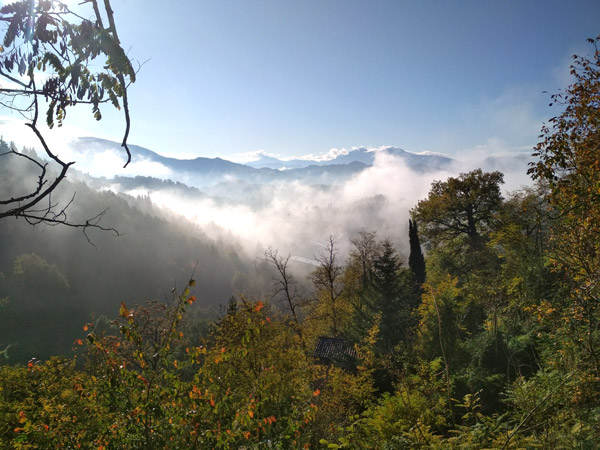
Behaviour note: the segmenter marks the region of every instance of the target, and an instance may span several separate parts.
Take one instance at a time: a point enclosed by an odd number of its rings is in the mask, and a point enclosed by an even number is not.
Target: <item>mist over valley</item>
[[[243,294],[257,298],[269,298],[274,272],[263,260],[266,249],[275,249],[282,255],[291,255],[290,265],[303,285],[330,236],[334,236],[340,259],[345,260],[352,246],[351,241],[360,231],[375,231],[380,238],[390,238],[404,259],[408,256],[408,213],[428,192],[432,181],[444,179],[476,166],[434,154],[416,155],[394,147],[375,150],[356,149],[328,161],[294,161],[295,168],[260,167],[260,160],[248,165],[218,159],[200,158],[185,160],[164,157],[150,150],[132,145],[132,165],[119,171],[123,155],[118,143],[92,138],[79,138],[67,149],[69,158],[77,161],[67,180],[52,197],[59,204],[69,204],[69,218],[85,220],[102,212],[101,224],[117,232],[91,230],[87,237],[79,230],[43,225],[32,227],[24,220],[6,220],[0,223],[0,271],[3,275],[5,295],[12,299],[16,288],[38,272],[51,272],[65,282],[55,293],[42,286],[27,291],[43,313],[43,322],[32,324],[30,309],[3,316],[11,325],[2,327],[0,338],[11,340],[16,330],[30,330],[37,338],[23,336],[23,342],[55,342],[39,356],[68,351],[81,322],[97,316],[111,317],[121,301],[141,304],[149,300],[164,300],[193,274],[201,292],[195,309],[207,317],[215,317],[231,296]],[[26,185],[36,181],[17,160],[1,168],[10,175],[11,182]],[[482,160],[491,170],[500,164],[520,169],[521,175],[527,169],[524,157]],[[19,342],[11,342],[13,356],[24,358],[41,348],[19,348]],[[56,329],[64,326],[69,332],[56,339]],[[54,297],[68,306],[57,309]],[[106,171],[118,172],[113,176],[105,176]],[[513,180],[522,180],[517,171]],[[266,165],[276,166],[271,158]]]
[[[342,245],[360,230],[373,230],[396,241],[402,250],[407,228],[408,212],[428,193],[432,181],[445,179],[480,167],[487,171],[499,170],[505,174],[504,191],[509,192],[531,182],[526,173],[530,157],[526,153],[501,156],[472,156],[467,160],[457,160],[435,153],[415,154],[392,146],[375,149],[356,148],[325,160],[294,159],[282,161],[272,157],[259,159],[246,164],[236,163],[218,158],[199,158],[188,160],[165,157],[142,147],[132,146],[134,158],[131,166],[110,177],[97,177],[104,172],[103,165],[94,164],[98,159],[116,161],[123,156],[117,143],[91,138],[75,140],[70,149],[79,162],[78,169],[92,176],[89,181],[97,190],[109,190],[134,196],[148,196],[155,205],[186,217],[210,234],[220,230],[232,234],[252,257],[257,246],[274,247],[286,252],[301,252],[299,256],[310,257],[314,249],[302,249],[308,242],[323,241],[333,234]]]

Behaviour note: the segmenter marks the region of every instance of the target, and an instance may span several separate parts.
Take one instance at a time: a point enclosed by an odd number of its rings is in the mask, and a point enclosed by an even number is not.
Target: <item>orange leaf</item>
[[[126,307],[123,301],[122,300],[119,312],[119,315],[122,317],[126,317],[129,315],[129,311]]]
[[[315,397],[319,395],[320,393],[320,389],[316,389],[313,393],[313,397],[314,395]]]

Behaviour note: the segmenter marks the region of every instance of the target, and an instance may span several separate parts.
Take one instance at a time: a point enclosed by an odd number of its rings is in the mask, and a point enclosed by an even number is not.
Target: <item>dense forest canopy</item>
[[[67,197],[75,186],[80,199],[72,217],[87,217],[100,196],[113,212],[121,237],[98,233],[95,249],[84,239],[66,246],[45,246],[45,240],[62,238],[13,222],[0,226],[1,262],[0,287],[0,390],[0,447],[9,448],[169,449],[174,448],[458,448],[596,448],[600,439],[600,284],[600,134],[600,37],[592,41],[593,58],[575,57],[572,68],[573,84],[552,98],[562,109],[544,128],[529,171],[536,184],[502,196],[503,173],[476,170],[433,182],[428,195],[413,207],[404,244],[379,235],[377,230],[362,230],[350,238],[348,255],[340,254],[340,243],[334,235],[315,257],[308,277],[299,274],[290,256],[270,247],[253,265],[241,258],[234,243],[209,239],[198,230],[189,234],[190,221],[166,219],[144,199],[95,191],[82,182],[60,183]],[[60,327],[64,336],[77,332],[73,342],[42,342],[48,353],[35,355],[47,327]],[[208,323],[199,299],[228,304]],[[2,165],[1,175],[17,185],[16,166]],[[87,260],[94,259],[103,268],[94,272]],[[0,148],[10,152],[10,144],[1,141]],[[104,298],[120,289],[119,298]],[[410,249],[410,255],[401,255],[400,247]],[[23,150],[29,161],[37,155]]]

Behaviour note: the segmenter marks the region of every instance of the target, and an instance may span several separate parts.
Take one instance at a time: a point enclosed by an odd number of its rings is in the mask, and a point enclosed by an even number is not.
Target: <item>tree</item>
[[[359,266],[362,283],[365,285],[370,284],[372,280],[373,270],[373,263],[374,259],[379,252],[379,245],[376,238],[376,233],[372,231],[363,231],[365,230],[359,232],[357,237],[350,239],[355,248],[351,251],[350,256],[351,261],[353,261]]]
[[[343,268],[338,263],[336,244],[333,236],[330,236],[326,251],[315,257],[318,267],[310,274],[310,278],[316,290],[317,304],[315,308],[318,318],[324,318],[327,325],[327,332],[332,333],[332,336],[336,337],[340,335],[348,316],[347,305],[343,298],[344,288],[342,281]]]
[[[103,212],[84,222],[73,222],[68,219],[67,210],[73,199],[61,205],[53,199],[53,194],[61,183],[74,163],[62,159],[48,144],[40,127],[40,115],[45,115],[47,127],[62,126],[69,110],[80,105],[91,105],[94,119],[101,120],[100,106],[106,102],[124,111],[125,129],[122,145],[127,155],[126,167],[132,158],[127,145],[130,123],[127,88],[136,78],[136,73],[119,40],[110,0],[88,0],[84,2],[91,10],[92,19],[86,19],[69,9],[67,5],[58,1],[20,0],[0,8],[0,23],[7,25],[0,50],[0,77],[4,82],[0,90],[2,106],[22,115],[43,149],[45,161],[28,152],[17,150],[14,145],[0,149],[2,164],[25,170],[29,175],[26,186],[4,177],[0,186],[4,195],[0,200],[0,219],[9,217],[22,218],[31,224],[64,225],[83,229],[84,233],[89,227],[106,229],[99,225]]]
[[[18,255],[15,259],[12,273],[0,279],[1,288],[0,297],[6,296],[0,317],[0,351],[9,345],[11,349],[3,355],[12,363],[25,363],[32,357],[45,358],[69,351],[73,340],[72,336],[78,334],[80,322],[86,320],[80,299],[70,285],[66,277],[56,265],[48,263],[45,259],[34,253]],[[50,334],[54,339],[46,339]]]
[[[408,264],[414,275],[416,283],[420,286],[425,282],[426,276],[426,269],[425,260],[421,248],[416,221],[409,219],[409,237],[410,251]]]
[[[563,92],[552,95],[552,102],[565,106],[561,115],[551,118],[548,125],[544,125],[540,136],[543,140],[537,144],[533,156],[539,158],[538,162],[532,163],[528,172],[533,178],[548,181],[550,190],[548,198],[551,205],[560,218],[553,228],[553,259],[570,277],[582,300],[587,298],[596,303],[600,297],[599,278],[600,268],[600,184],[600,54],[600,36],[589,41],[595,49],[592,59],[575,55],[571,73],[576,81]],[[597,369],[600,374],[600,367],[596,361]]]
[[[493,218],[502,201],[500,186],[503,182],[503,174],[499,172],[484,173],[481,168],[467,173],[460,174],[458,178],[450,177],[446,182],[438,181],[433,182],[427,199],[421,200],[411,212],[414,220],[421,225],[422,233],[430,247],[461,237],[466,237],[469,246],[473,251],[482,248],[482,234],[489,230],[493,222]]]
[[[354,247],[350,252],[348,263],[344,270],[343,279],[349,302],[352,308],[351,333],[355,340],[361,340],[367,335],[368,331],[373,325],[373,307],[375,294],[373,289],[374,267],[374,262],[380,251],[380,244],[377,240],[375,231],[360,231],[356,237],[350,240]]]
[[[560,296],[543,300],[533,308],[541,323],[549,328],[548,337],[553,343],[546,355],[547,365],[560,368],[560,376],[570,379],[568,384],[576,394],[565,407],[573,421],[592,415],[596,417],[596,430],[598,421],[595,399],[598,395],[598,382],[588,382],[600,378],[600,127],[600,37],[587,40],[593,47],[593,56],[589,57],[575,55],[571,70],[574,81],[565,91],[552,95],[552,104],[558,104],[563,108],[561,114],[549,120],[549,124],[542,127],[541,141],[536,145],[534,155],[539,161],[531,165],[529,172],[533,178],[548,182],[550,191],[547,197],[555,219],[550,230],[550,246],[548,254],[555,272],[562,279]]]
[[[277,275],[273,280],[273,290],[272,297],[280,301],[286,310],[292,323],[292,327],[300,339],[303,347],[305,346],[305,342],[301,326],[301,317],[302,309],[306,304],[306,300],[302,289],[288,267],[290,256],[284,257],[280,256],[277,250],[269,248],[264,255],[266,261],[275,267]]]
[[[407,332],[409,325],[407,320],[409,306],[402,288],[400,273],[402,264],[396,250],[388,239],[384,239],[381,243],[381,251],[374,261],[374,273],[373,286],[377,295],[373,306],[376,314],[381,313],[381,346],[384,351],[390,351]]]

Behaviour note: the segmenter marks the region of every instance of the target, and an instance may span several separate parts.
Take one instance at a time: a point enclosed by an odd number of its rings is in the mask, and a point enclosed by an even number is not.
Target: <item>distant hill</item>
[[[133,161],[148,161],[162,165],[174,174],[172,179],[202,189],[224,184],[247,183],[255,185],[261,185],[294,181],[315,185],[340,185],[372,165],[378,156],[391,156],[405,162],[407,166],[416,172],[425,173],[443,170],[454,172],[464,172],[479,167],[489,171],[496,170],[507,172],[519,170],[525,173],[529,157],[522,154],[484,158],[477,163],[465,161],[459,161],[437,153],[412,153],[396,147],[387,147],[375,150],[359,148],[325,161],[296,159],[283,161],[269,156],[264,156],[259,160],[245,164],[236,163],[220,158],[199,157],[192,159],[181,159],[163,156],[151,150],[135,145],[130,145]],[[79,153],[100,152],[110,150],[122,156],[123,151],[119,143],[102,139],[85,137],[76,139],[71,146]]]
[[[210,158],[200,157],[193,159],[179,159],[162,156],[146,148],[135,145],[129,145],[133,161],[146,160],[160,164],[176,173],[193,175],[199,186],[210,185],[221,181],[226,177],[247,180],[267,180],[277,176],[278,171],[271,169],[257,169],[218,158]],[[84,153],[111,150],[121,155],[123,150],[120,144],[116,142],[97,138],[84,137],[76,139],[71,146],[78,152]]]

